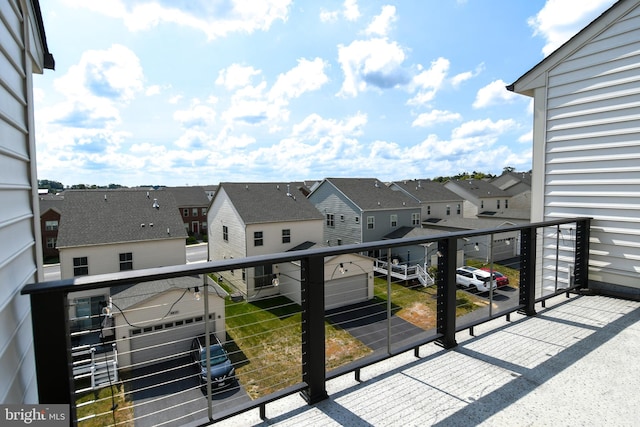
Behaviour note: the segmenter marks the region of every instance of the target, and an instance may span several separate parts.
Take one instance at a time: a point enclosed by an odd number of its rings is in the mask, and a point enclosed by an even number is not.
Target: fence
[[[361,368],[408,350],[418,354],[420,346],[432,342],[449,349],[456,345],[456,333],[492,319],[518,311],[534,316],[534,303],[587,285],[589,219],[578,218],[494,229],[457,232],[421,238],[391,240],[125,272],[27,285],[21,293],[30,295],[40,403],[70,403],[73,424],[159,425],[206,424],[258,407],[263,417],[268,403],[298,391],[311,405],[327,397],[326,380],[352,372],[358,377]],[[94,390],[74,369],[74,356],[83,340],[94,346],[112,346],[113,364],[107,374],[107,386]],[[370,254],[392,260],[392,251],[407,247],[422,247],[425,252],[423,270],[435,271],[434,284],[426,287],[420,280],[395,279],[391,269],[380,275],[381,262]],[[516,245],[514,257],[494,262],[492,249],[497,245]],[[79,318],[84,319],[85,330],[77,330]],[[97,366],[102,357],[95,357],[92,363]],[[487,245],[479,257],[480,244]],[[467,269],[460,272],[460,259]]]

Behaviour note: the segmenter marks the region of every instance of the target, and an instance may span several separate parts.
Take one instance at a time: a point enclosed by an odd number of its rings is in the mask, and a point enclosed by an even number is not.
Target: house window
[[[451,210],[449,205],[447,205],[446,208],[446,215],[450,215],[450,212]]]
[[[457,203],[456,210],[457,215],[460,215],[461,213],[461,206],[462,205],[458,204]]]
[[[397,227],[397,225],[398,219],[397,214],[394,214],[390,215],[390,223],[391,227]]]
[[[420,214],[418,213],[412,213],[412,226],[413,224],[415,226],[420,225]]]
[[[497,199],[496,202],[496,208],[499,209],[500,209],[500,199]]]
[[[74,276],[79,276],[88,275],[88,258],[86,257],[76,257],[78,258],[73,258]]]
[[[335,227],[334,213],[327,213],[326,216],[326,226],[331,228]]]
[[[256,231],[258,232],[254,232],[254,246],[263,246],[263,232],[261,231]]]
[[[229,241],[228,232],[228,227],[224,225],[223,224],[222,229],[223,240],[228,242]]]
[[[282,242],[283,244],[292,242],[291,241],[291,233],[290,229],[283,229],[282,232]]]
[[[355,218],[355,223],[358,224],[359,224],[359,218],[357,215]]]
[[[205,216],[207,215],[207,208],[202,208],[202,215]]]
[[[338,238],[340,239],[337,239],[337,244],[338,246],[342,245],[342,239]]]
[[[47,248],[51,248],[52,249],[56,247],[57,239],[54,237],[48,237],[46,242]]]
[[[427,215],[431,215],[431,206],[429,205],[427,205]]]
[[[133,270],[132,253],[130,252],[127,253],[120,253],[119,255],[120,267],[120,271]]]
[[[198,217],[198,208],[192,208],[192,216],[196,217],[197,215]]]
[[[368,216],[367,219],[367,228],[370,229],[374,229],[375,227],[375,217],[373,216]]]
[[[505,209],[508,209],[508,199],[505,199],[504,204]]]
[[[344,215],[340,215],[340,221],[343,222],[344,222]]]
[[[46,221],[45,225],[45,229],[48,231],[54,231],[58,229],[58,222],[57,220],[53,220],[51,221]]]
[[[481,200],[481,207],[480,205],[481,209],[484,209],[484,200]]]
[[[76,304],[75,309],[76,319],[73,320],[72,329],[77,330],[99,329],[102,319],[100,315],[105,304],[106,296],[93,296],[91,297],[78,298],[75,302]]]
[[[188,217],[189,215],[189,209],[185,208],[183,210],[183,215],[184,217]]]
[[[254,267],[254,284],[255,288],[260,288],[268,286],[273,286],[272,282],[273,278],[272,267],[271,265],[263,265]]]
[[[202,229],[206,230],[207,228],[207,222],[203,221],[202,223],[201,221],[201,229]]]

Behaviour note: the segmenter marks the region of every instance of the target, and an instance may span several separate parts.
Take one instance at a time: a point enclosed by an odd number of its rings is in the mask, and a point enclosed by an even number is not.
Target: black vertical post
[[[303,381],[307,384],[307,388],[300,393],[310,406],[329,397],[326,391],[325,361],[324,288],[324,259],[321,255],[316,257],[303,258],[301,264],[302,326]]]
[[[576,228],[576,237],[575,260],[574,276],[575,284],[579,289],[588,287],[588,273],[590,238],[590,220],[588,219],[577,221]]]
[[[438,239],[438,265],[437,288],[437,333],[443,335],[436,342],[444,348],[451,348],[457,345],[455,337],[456,327],[456,279],[455,275],[457,242],[456,238]]]
[[[70,337],[68,331],[68,309],[67,294],[60,292],[52,293],[35,293],[30,295],[32,324],[39,404],[68,404],[70,408],[70,425],[77,425],[75,402],[73,395],[73,378]]]
[[[521,253],[520,272],[519,295],[519,304],[524,307],[518,311],[526,315],[531,316],[536,315],[535,306],[535,269],[536,247],[536,229],[533,227],[521,229]]]

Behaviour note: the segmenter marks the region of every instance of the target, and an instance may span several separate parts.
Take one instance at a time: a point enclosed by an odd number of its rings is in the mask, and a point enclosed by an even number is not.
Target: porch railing
[[[363,367],[407,351],[419,352],[420,346],[433,342],[447,349],[456,346],[457,332],[516,311],[534,316],[536,302],[587,286],[590,218],[575,218],[491,229],[455,232],[433,236],[381,241],[233,259],[90,276],[26,285],[21,293],[30,296],[39,399],[41,403],[70,404],[73,425],[88,417],[105,416],[104,424],[119,423],[117,416],[123,415],[138,426],[172,422],[207,425],[257,407],[264,418],[268,402],[299,392],[310,405],[327,398],[326,380],[352,372],[358,377]],[[110,373],[111,401],[104,413],[85,414],[94,402],[78,404],[81,387],[74,375],[70,321],[75,293],[85,295],[93,293],[110,294],[108,309],[95,316],[114,315],[113,345],[117,352],[119,378]],[[457,275],[460,239],[487,235],[490,247],[495,233],[518,232],[519,256],[504,263],[495,263],[492,256],[484,260],[465,259],[465,264],[495,272],[500,270],[511,276],[509,286],[480,292],[473,285],[460,287]],[[416,285],[394,279],[389,268],[385,276],[374,277],[374,260],[366,261],[362,254],[383,253],[390,259],[392,249],[433,242],[437,243],[437,271],[433,286]],[[272,286],[243,289],[249,300],[228,297],[252,281],[244,279],[246,270],[267,266],[273,267]],[[214,345],[219,338],[234,369],[213,375]],[[206,339],[205,364],[194,369],[192,339],[198,330]],[[189,314],[183,309],[198,300],[199,311]],[[120,386],[121,405],[114,400],[114,385]],[[191,279],[188,285],[178,285],[178,279]],[[226,375],[236,380],[226,388]],[[182,336],[193,328],[193,336]],[[198,382],[202,368],[204,383]]]

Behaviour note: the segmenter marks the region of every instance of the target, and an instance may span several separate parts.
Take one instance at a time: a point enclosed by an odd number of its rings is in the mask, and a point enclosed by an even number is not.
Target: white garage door
[[[367,274],[361,274],[342,278],[342,277],[335,279],[326,282],[325,293],[325,308],[326,310],[368,300]]]
[[[184,356],[188,355],[192,339],[199,335],[203,335],[205,329],[202,315],[195,318],[181,319],[170,322],[166,322],[142,328],[130,329],[130,337],[131,359],[134,368],[164,361],[170,358]],[[208,317],[211,319],[210,324],[211,331],[215,333],[215,314],[211,313]]]

